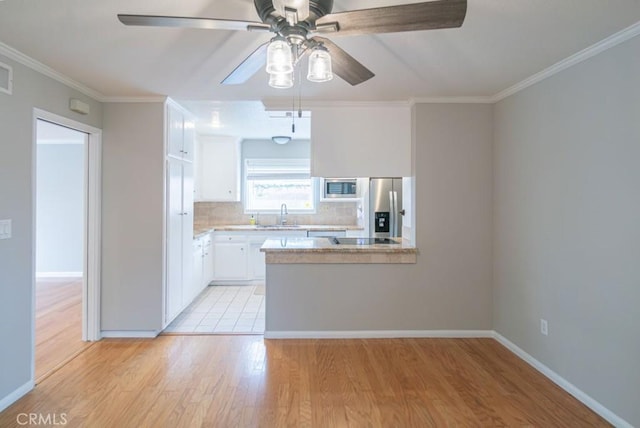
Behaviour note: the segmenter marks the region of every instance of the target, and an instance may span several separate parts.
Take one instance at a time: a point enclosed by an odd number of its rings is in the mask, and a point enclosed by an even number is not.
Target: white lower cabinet
[[[203,280],[203,238],[199,238],[193,240],[193,279],[190,284],[185,284],[185,288],[184,299],[185,297],[184,305],[188,305],[199,293],[201,291]]]
[[[214,254],[213,249],[212,238],[210,234],[205,237],[203,248],[203,287],[208,286],[210,282],[214,280]]]
[[[214,271],[216,280],[247,280],[247,243],[246,236],[240,235],[216,235],[214,238]]]
[[[251,279],[264,279],[266,270],[265,255],[260,249],[267,237],[261,237],[257,239],[252,238],[250,245],[250,266],[249,264]]]
[[[237,232],[213,232],[214,270],[214,281],[220,282],[229,281],[239,281],[264,280],[266,271],[265,256],[260,250],[265,240],[270,238],[274,239],[292,237],[307,237],[307,230],[294,231],[289,230],[285,231],[260,231],[261,234]]]

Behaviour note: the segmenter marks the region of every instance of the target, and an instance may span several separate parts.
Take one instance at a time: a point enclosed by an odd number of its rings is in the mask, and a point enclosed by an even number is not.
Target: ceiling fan
[[[269,85],[278,88],[287,88],[293,86],[293,70],[302,58],[309,55],[309,71],[307,78],[312,81],[323,82],[333,79],[333,72],[351,85],[357,85],[373,78],[375,74],[330,40],[319,35],[329,34],[333,36],[372,34],[460,27],[465,19],[467,0],[441,0],[332,13],[333,0],[253,0],[260,22],[207,18],[119,14],[118,18],[124,25],[137,26],[171,27],[247,31],[263,31],[275,33],[275,37],[257,48],[223,80],[222,84],[231,85],[244,83],[266,64],[270,76]]]

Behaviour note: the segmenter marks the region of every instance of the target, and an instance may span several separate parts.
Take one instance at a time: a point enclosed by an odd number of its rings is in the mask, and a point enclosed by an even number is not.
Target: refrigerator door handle
[[[398,221],[397,217],[398,213],[397,204],[397,191],[389,191],[390,201],[390,237],[398,237]]]
[[[398,217],[399,211],[398,204],[397,191],[393,191],[393,207],[394,213],[393,230],[394,232],[393,237],[398,237],[398,223],[399,225]]]
[[[393,191],[389,191],[389,208],[390,212],[389,223],[389,236],[394,238],[395,234],[395,227],[394,227],[396,220],[396,215],[394,203],[394,193]]]

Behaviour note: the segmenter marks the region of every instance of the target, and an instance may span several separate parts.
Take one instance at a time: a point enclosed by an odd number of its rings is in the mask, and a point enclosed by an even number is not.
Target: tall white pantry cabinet
[[[164,312],[163,323],[166,327],[190,302],[190,294],[185,287],[193,282],[193,235],[194,213],[193,205],[194,199],[194,158],[195,130],[193,118],[189,113],[171,100],[167,100],[166,107],[166,184],[166,259]]]

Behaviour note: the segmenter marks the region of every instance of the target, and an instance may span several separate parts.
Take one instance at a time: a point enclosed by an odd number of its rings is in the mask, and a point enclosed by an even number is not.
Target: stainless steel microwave
[[[357,197],[357,179],[325,179],[323,189],[324,198],[353,198]]]

